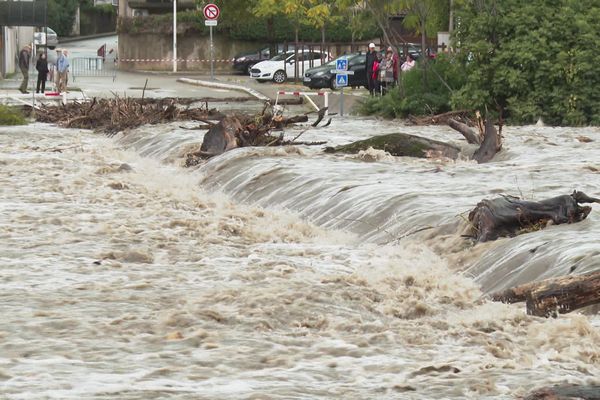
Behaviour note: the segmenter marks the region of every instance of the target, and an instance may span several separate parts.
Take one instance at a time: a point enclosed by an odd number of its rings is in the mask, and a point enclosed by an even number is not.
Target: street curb
[[[262,101],[271,101],[271,99],[263,94],[253,89],[238,85],[217,82],[211,81],[200,80],[187,78],[180,78],[176,80],[179,82],[194,85],[212,88],[225,89],[239,91],[247,93],[256,98]]]

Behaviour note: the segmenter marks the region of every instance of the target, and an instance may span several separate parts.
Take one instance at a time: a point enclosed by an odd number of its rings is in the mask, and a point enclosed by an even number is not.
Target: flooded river
[[[512,399],[537,387],[561,383],[598,384],[600,375],[600,315],[573,313],[549,320],[527,316],[523,304],[508,305],[486,301],[485,293],[536,279],[597,270],[600,266],[600,208],[597,204],[586,221],[474,246],[460,235],[468,212],[483,198],[506,194],[537,200],[580,190],[592,196],[600,195],[600,130],[593,128],[512,127],[505,130],[505,149],[492,164],[479,165],[467,160],[420,160],[392,157],[376,150],[357,155],[324,155],[319,147],[238,149],[194,169],[181,168],[184,152],[201,144],[201,132],[179,129],[180,124],[144,127],[111,139],[86,131],[66,130],[39,124],[0,130],[0,399],[25,399]],[[301,140],[328,140],[329,146],[384,133],[404,131],[467,146],[460,136],[444,127],[409,127],[368,119],[335,120],[331,127],[306,132]]]

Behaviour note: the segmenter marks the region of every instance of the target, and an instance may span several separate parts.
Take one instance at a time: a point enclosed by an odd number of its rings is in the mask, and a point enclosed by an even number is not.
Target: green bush
[[[13,107],[9,107],[4,105],[0,105],[0,126],[15,125],[22,125],[26,124],[26,120],[22,114],[19,110]]]
[[[452,93],[463,86],[466,78],[461,65],[453,58],[441,54],[436,60],[428,62],[425,66],[420,64],[410,71],[401,73],[399,85],[382,97],[371,97],[360,103],[357,110],[360,115],[376,115],[388,118],[405,118],[410,115],[418,116],[423,115],[431,115],[451,111],[451,101]],[[422,71],[425,67],[425,75]]]
[[[597,0],[557,0],[541,2],[524,2],[520,0],[469,0],[464,2],[458,14],[461,22],[456,32],[456,38],[463,56],[463,64],[468,73],[466,85],[454,96],[453,103],[456,107],[479,108],[502,113],[504,118],[510,123],[533,123],[540,117],[547,123],[554,125],[600,125],[600,85],[598,39],[600,35],[600,8]]]

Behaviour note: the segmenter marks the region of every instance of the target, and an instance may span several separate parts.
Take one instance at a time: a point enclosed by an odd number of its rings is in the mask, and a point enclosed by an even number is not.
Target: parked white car
[[[282,83],[286,81],[288,77],[294,77],[295,73],[295,54],[293,50],[280,54],[267,61],[260,62],[254,65],[250,71],[250,77],[261,82],[272,80],[276,83]],[[315,50],[298,50],[298,77],[303,77],[304,71],[321,65],[322,59],[326,62],[330,60],[328,55]]]

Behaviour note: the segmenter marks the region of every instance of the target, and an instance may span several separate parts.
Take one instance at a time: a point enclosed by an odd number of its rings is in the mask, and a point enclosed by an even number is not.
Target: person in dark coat
[[[23,93],[29,93],[27,90],[29,75],[29,63],[31,55],[31,46],[27,45],[19,52],[19,67],[23,75],[23,80],[20,86],[19,90]]]
[[[374,75],[373,65],[377,59],[377,53],[375,49],[375,44],[370,42],[369,47],[369,51],[366,56],[366,71],[368,86],[369,91],[372,96],[376,88],[376,78],[373,77]]]
[[[49,70],[48,68],[48,64],[45,53],[41,53],[37,61],[36,65],[36,69],[38,72],[36,89],[36,93],[40,93],[40,85],[41,87],[41,93],[45,93],[45,86]]]

